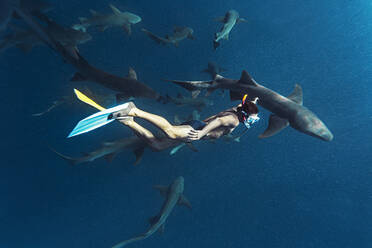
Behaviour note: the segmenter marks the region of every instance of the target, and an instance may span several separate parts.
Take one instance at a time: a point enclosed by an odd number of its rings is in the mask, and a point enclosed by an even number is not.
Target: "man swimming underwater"
[[[237,106],[219,113],[208,118],[203,121],[194,120],[186,122],[181,125],[172,125],[163,117],[150,113],[144,111],[136,107],[133,102],[129,103],[127,108],[113,113],[107,119],[114,119],[131,128],[139,137],[144,139],[153,149],[158,150],[168,145],[169,141],[166,139],[158,139],[148,130],[135,122],[134,117],[143,119],[148,121],[164,132],[169,139],[174,140],[178,140],[184,142],[190,142],[202,139],[217,139],[232,132],[240,123],[244,123],[248,129],[253,123],[259,120],[258,113],[258,109],[256,104],[258,100],[258,97],[252,101],[247,101],[247,95],[245,95],[242,101],[242,103]]]
[[[129,127],[134,131],[137,136],[141,138],[154,150],[162,150],[179,142],[189,143],[201,139],[217,139],[232,132],[240,123],[244,123],[247,128],[259,120],[257,105],[258,97],[251,101],[247,100],[248,96],[244,96],[241,103],[237,106],[219,113],[208,118],[203,121],[194,120],[182,123],[181,125],[172,125],[163,117],[150,113],[144,111],[136,107],[132,101],[109,109],[106,109],[99,105],[76,89],[75,93],[80,100],[100,110],[101,111],[86,118],[80,121],[68,137],[72,137],[84,133],[88,132],[116,120]],[[143,119],[148,121],[163,131],[166,137],[157,137],[147,129],[135,122],[134,117]]]

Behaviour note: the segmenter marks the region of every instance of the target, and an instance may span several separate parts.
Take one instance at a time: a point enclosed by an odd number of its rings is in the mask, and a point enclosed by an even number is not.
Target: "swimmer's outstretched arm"
[[[222,126],[232,126],[234,125],[235,119],[230,116],[226,116],[222,117],[218,117],[210,122],[201,130],[194,130],[192,131],[193,135],[191,135],[190,141],[200,140],[201,139],[207,135],[213,130]]]

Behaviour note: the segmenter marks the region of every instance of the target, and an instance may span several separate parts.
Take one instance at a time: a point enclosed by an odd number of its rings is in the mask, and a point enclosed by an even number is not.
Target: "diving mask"
[[[248,118],[245,118],[244,123],[244,125],[247,126],[245,127],[249,129],[251,126],[252,125],[260,120],[259,116],[257,115],[252,115],[248,116]]]

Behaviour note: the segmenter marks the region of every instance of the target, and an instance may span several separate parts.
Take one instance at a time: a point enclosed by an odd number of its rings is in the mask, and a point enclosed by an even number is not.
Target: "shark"
[[[203,73],[207,73],[208,74],[211,76],[211,79],[215,79],[217,75],[219,75],[227,70],[221,67],[217,64],[214,62],[208,62],[208,65],[206,69],[202,70]]]
[[[55,46],[55,42],[51,36],[46,33],[43,26],[38,22],[34,19],[33,14],[41,14],[41,11],[36,11],[35,9],[31,9],[31,12],[28,10],[20,6],[20,1],[16,0],[4,0],[0,2],[0,30],[6,28],[9,22],[11,15],[18,17],[16,18],[22,19],[25,23],[39,38],[41,40],[54,51],[57,51],[57,47]],[[30,3],[32,7],[32,2],[30,2]]]
[[[131,243],[143,240],[149,237],[157,231],[164,232],[164,226],[166,221],[176,205],[183,205],[191,209],[191,205],[187,198],[183,195],[184,187],[184,178],[181,176],[175,179],[171,185],[167,186],[155,185],[154,188],[159,191],[162,196],[166,198],[163,204],[159,213],[155,216],[149,219],[150,227],[146,232],[130,239],[123,241],[112,247],[113,248],[120,248],[125,246]]]
[[[230,98],[232,101],[241,100],[244,94],[248,94],[251,99],[259,98],[258,104],[271,112],[267,129],[258,137],[263,138],[268,138],[278,133],[289,126],[301,132],[324,141],[332,141],[334,136],[325,124],[316,114],[303,105],[303,91],[301,86],[296,84],[292,93],[286,97],[264,86],[259,84],[244,70],[239,80],[225,78],[221,75],[217,75],[216,79],[211,81],[170,81],[184,88],[197,94],[204,90],[210,93],[217,89],[226,89],[230,91]]]
[[[64,155],[58,152],[54,149],[50,147],[50,149],[63,159],[67,161],[73,165],[77,165],[83,163],[95,161],[97,159],[104,157],[106,161],[111,162],[117,154],[125,150],[132,150],[136,158],[134,165],[139,164],[143,156],[144,151],[147,146],[144,141],[136,136],[133,136],[125,138],[109,142],[104,142],[101,147],[95,150],[85,154],[83,156],[75,158]]]
[[[163,45],[172,44],[177,47],[178,47],[180,42],[185,39],[189,39],[194,40],[195,38],[193,35],[194,32],[192,28],[188,27],[183,27],[176,26],[173,30],[173,34],[171,35],[166,35],[164,38],[154,34],[146,29],[142,29],[143,32],[150,38],[155,41],[159,44]]]
[[[114,91],[118,93],[117,95],[120,99],[139,98],[145,98],[160,101],[164,98],[161,95],[151,88],[145,84],[137,80],[136,73],[131,73],[127,76],[119,76],[111,74],[93,66],[75,49],[72,52],[68,50],[59,43],[58,42],[54,42],[58,53],[61,55],[65,62],[67,62],[73,66],[78,70],[70,80],[70,81],[75,82],[80,82],[87,81],[94,82],[106,88]]]
[[[213,106],[213,101],[205,97],[195,97],[197,98],[190,97],[186,97],[180,94],[178,94],[177,97],[172,97],[168,95],[165,96],[166,102],[170,102],[176,105],[181,106],[189,106],[194,108],[200,112],[201,112],[203,108],[211,106]]]
[[[0,51],[4,51],[14,46],[20,49],[24,52],[29,52],[32,48],[36,46],[45,44],[33,30],[28,29],[28,30],[12,25],[11,24],[11,28],[14,32],[4,37],[0,44]],[[61,43],[67,49],[74,49],[79,45],[87,42],[93,38],[87,33],[79,31],[69,28],[65,28],[55,24],[54,22],[49,22],[49,25],[45,28],[45,32],[51,36],[55,40]]]
[[[117,26],[121,26],[127,33],[129,36],[132,32],[131,25],[139,23],[142,19],[139,16],[129,12],[123,12],[111,4],[110,3],[110,7],[113,13],[109,14],[103,14],[96,12],[98,11],[90,10],[92,15],[90,18],[80,17],[80,24],[73,25],[74,29],[80,30],[85,32],[88,27],[93,26],[97,27],[101,32],[105,31],[109,27]]]
[[[218,49],[216,48],[220,46],[220,40],[224,39],[227,40],[229,39],[229,35],[235,24],[242,22],[246,22],[247,21],[243,18],[239,18],[239,13],[235,10],[230,10],[222,17],[216,19],[224,24],[223,25],[220,31],[216,33],[213,42],[214,49]]]

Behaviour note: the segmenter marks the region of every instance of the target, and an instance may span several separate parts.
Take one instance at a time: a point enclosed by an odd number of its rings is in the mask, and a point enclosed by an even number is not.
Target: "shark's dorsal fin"
[[[258,86],[257,82],[250,76],[246,70],[242,70],[244,71],[242,72],[241,77],[239,81],[240,84],[246,84],[254,86]]]
[[[273,114],[270,115],[269,124],[267,128],[264,132],[263,134],[259,135],[259,138],[267,138],[272,136],[278,133],[289,125],[289,124],[288,120],[281,118]]]
[[[224,78],[224,77],[218,74],[216,74],[214,80],[220,80]]]
[[[114,5],[111,4],[109,5],[115,15],[121,15],[122,13],[119,9],[114,6]]]
[[[303,105],[303,94],[302,87],[298,84],[296,84],[294,89],[292,93],[286,98],[288,98],[293,101],[297,103],[298,104]]]
[[[94,10],[90,9],[89,12],[90,10],[91,15],[97,17],[97,16],[101,16],[103,15]],[[87,18],[84,19],[87,20]]]
[[[158,185],[154,185],[153,188],[159,191],[162,196],[165,197],[167,196],[169,188],[168,186]]]
[[[179,199],[177,203],[179,205],[183,205],[189,208],[190,209],[192,209],[192,207],[188,199],[182,194],[181,194]]]
[[[129,67],[128,72],[128,73],[127,77],[135,80],[138,80],[136,71],[131,67]]]
[[[134,164],[134,165],[138,165],[142,159],[144,153],[145,147],[141,147],[136,149],[135,148],[134,153],[136,157],[136,160]]]

